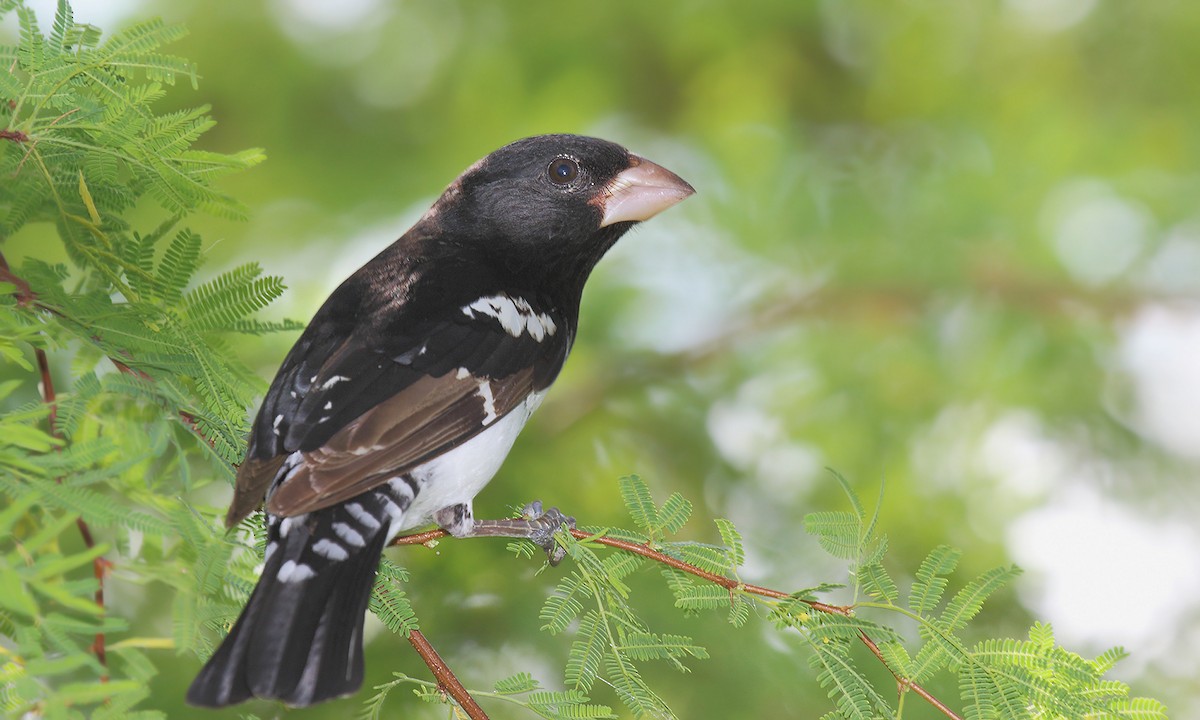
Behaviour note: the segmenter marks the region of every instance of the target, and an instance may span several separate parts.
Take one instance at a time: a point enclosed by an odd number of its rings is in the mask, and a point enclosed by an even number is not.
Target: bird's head
[[[468,241],[507,266],[535,272],[541,269],[585,277],[598,260],[632,224],[648,219],[695,193],[693,188],[674,173],[611,142],[589,137],[560,134],[526,138],[502,147],[470,167],[450,185],[431,212],[443,231]]]

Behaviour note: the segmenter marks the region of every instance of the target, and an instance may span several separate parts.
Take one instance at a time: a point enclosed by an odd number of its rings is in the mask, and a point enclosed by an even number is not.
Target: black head
[[[443,232],[483,252],[492,263],[539,276],[545,273],[577,275],[580,286],[598,259],[632,224],[649,218],[694,193],[693,188],[676,175],[610,142],[595,138],[564,134],[529,137],[502,147],[469,168],[447,189],[432,211]]]

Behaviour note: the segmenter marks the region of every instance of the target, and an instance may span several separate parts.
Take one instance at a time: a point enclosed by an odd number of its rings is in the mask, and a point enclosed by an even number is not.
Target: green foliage
[[[400,586],[409,580],[406,570],[385,557],[382,558],[369,606],[370,610],[378,617],[391,632],[406,636],[413,630],[419,629],[415,613]]]
[[[586,694],[577,690],[553,691],[544,689],[532,675],[525,671],[496,682],[492,691],[475,690],[470,692],[474,698],[488,698],[523,707],[533,715],[550,720],[598,720],[617,717],[608,706],[592,704]],[[433,703],[445,701],[436,684],[395,672],[395,680],[375,687],[376,694],[366,701],[358,717],[362,720],[378,720],[389,715],[384,714],[384,705],[391,691],[401,685],[410,684],[416,686],[415,692],[420,699]]]
[[[34,257],[4,271],[4,292],[0,300],[0,356],[17,378],[0,383],[0,497],[0,635],[6,639],[0,681],[4,713],[70,718],[85,710],[96,717],[158,717],[161,713],[142,709],[157,664],[147,652],[155,648],[207,652],[211,644],[202,629],[223,625],[244,599],[257,557],[243,543],[223,538],[216,509],[188,504],[181,493],[233,473],[230,465],[243,457],[248,408],[261,390],[261,381],[227,349],[233,332],[290,329],[292,324],[256,325],[250,316],[281,295],[283,284],[249,263],[193,288],[205,255],[200,235],[178,225],[193,210],[238,215],[238,205],[212,188],[212,180],[261,161],[258,150],[224,156],[191,148],[212,123],[205,108],[160,114],[153,107],[178,74],[196,79],[190,63],[157,50],[182,36],[182,28],[151,20],[104,39],[98,29],[73,23],[70,5],[60,1],[49,35],[43,35],[30,8],[9,2],[1,10],[18,14],[19,45],[0,49],[0,59],[12,71],[0,74],[0,242],[31,222],[53,223],[71,264],[51,264]],[[174,631],[170,637],[128,637],[128,621],[97,602],[100,580],[111,566],[140,584],[162,583],[174,592]],[[134,230],[122,216],[142,197],[154,198],[170,215],[147,233]],[[102,634],[107,651],[104,664],[93,647]],[[47,401],[33,403],[42,380]]]
[[[49,36],[42,36],[32,9],[17,3],[21,39],[17,47],[0,47],[0,61],[12,71],[0,75],[0,121],[5,127],[5,142],[0,142],[0,175],[17,177],[18,182],[0,184],[0,241],[33,220],[57,222],[62,238],[74,260],[96,262],[118,250],[102,236],[124,228],[121,214],[143,196],[150,196],[172,213],[182,214],[198,209],[237,217],[243,212],[238,204],[212,187],[213,179],[256,165],[264,158],[259,149],[228,155],[192,149],[194,142],[214,125],[206,106],[158,115],[152,107],[180,75],[197,85],[195,68],[184,59],[159,52],[160,48],[185,36],[185,29],[156,19],[137,24],[104,40],[96,27],[75,24],[69,3],[61,0]],[[191,276],[185,273],[164,278],[172,280]]]
[[[829,584],[780,599],[738,583],[731,588],[699,578],[696,573],[710,573],[735,579],[745,553],[737,528],[724,519],[716,522],[723,546],[666,539],[682,530],[691,506],[675,493],[661,506],[654,502],[649,486],[639,476],[622,477],[619,490],[631,519],[641,532],[609,528],[586,528],[590,539],[561,538],[574,565],[544,604],[539,615],[547,632],[574,634],[563,678],[567,689],[590,695],[599,681],[609,686],[634,717],[675,717],[645,678],[640,664],[656,659],[686,672],[685,659],[706,659],[710,653],[685,635],[652,631],[633,603],[630,578],[651,563],[642,555],[601,545],[599,538],[617,538],[690,564],[695,572],[661,564],[660,571],[684,616],[728,608],[732,625],[744,626],[753,608],[761,608],[780,630],[798,632],[817,680],[836,708],[826,717],[868,720],[902,717],[904,698],[945,672],[957,677],[964,716],[975,719],[1109,717],[1165,718],[1165,709],[1156,700],[1129,697],[1128,685],[1103,678],[1123,653],[1117,648],[1089,661],[1056,645],[1048,626],[1035,625],[1028,641],[987,639],[970,646],[962,637],[987,600],[1020,572],[1012,566],[991,569],[968,581],[944,599],[962,552],[939,545],[919,565],[906,598],[884,564],[888,543],[848,482],[836,476],[850,503],[850,511],[813,513],[806,520],[806,528],[833,557],[850,560],[854,595],[870,598],[841,607],[818,603],[818,595],[841,587]],[[902,690],[899,699],[872,680],[862,662],[864,641],[895,676]],[[916,621],[917,637],[906,637],[897,626]],[[883,622],[890,614],[897,623]]]
[[[799,601],[780,604],[773,610],[777,624],[800,629],[813,653],[809,660],[837,706],[836,717],[851,718],[899,717],[901,711],[876,691],[851,652],[863,636],[876,643],[879,656],[900,682],[903,695],[912,692],[909,683],[926,684],[943,671],[956,675],[966,717],[975,720],[1033,718],[1113,718],[1131,716],[1165,719],[1165,708],[1155,700],[1130,697],[1126,684],[1102,678],[1123,653],[1114,648],[1091,662],[1056,645],[1049,627],[1038,623],[1030,632],[1029,642],[989,638],[970,648],[961,636],[989,598],[1021,572],[1014,566],[993,568],[968,581],[943,604],[943,599],[962,552],[943,544],[929,553],[916,570],[906,601],[902,603],[897,585],[883,565],[886,540],[875,536],[876,519],[868,518],[852,487],[841,481],[853,510],[848,513],[813,513],[806,521],[807,530],[833,555],[850,560],[856,598],[860,590],[873,599],[854,603],[846,609],[853,614],[811,613]],[[859,615],[864,612],[900,615],[918,623],[919,642],[911,649],[897,630]]]
[[[148,20],[107,38],[96,28],[75,23],[69,6],[62,1],[47,34],[22,2],[0,0],[0,14],[16,12],[20,40],[0,54],[0,242],[37,223],[53,227],[67,263],[31,257],[0,277],[0,357],[5,376],[0,389],[0,679],[0,706],[6,715],[50,717],[161,717],[148,700],[150,683],[172,652],[186,656],[189,670],[210,650],[246,601],[263,547],[262,523],[249,520],[231,534],[221,533],[220,510],[196,500],[209,482],[229,477],[243,453],[247,416],[263,384],[238,358],[234,337],[300,329],[300,324],[252,317],[282,294],[284,284],[253,262],[199,280],[210,247],[188,224],[196,210],[237,218],[243,208],[213,186],[214,179],[261,162],[259,150],[222,155],[193,148],[213,124],[206,107],[158,112],[176,78],[198,79],[191,63],[159,50],[184,35],[181,27]],[[1057,646],[1049,626],[1035,623],[1026,640],[984,638],[975,620],[987,599],[1015,576],[1015,567],[998,567],[962,582],[954,578],[961,552],[939,546],[914,570],[908,590],[883,533],[841,476],[851,510],[813,513],[805,525],[822,549],[849,564],[850,604],[842,609],[818,604],[842,586],[830,584],[768,598],[738,581],[747,551],[735,525],[720,518],[705,535],[720,545],[681,539],[694,505],[677,492],[658,505],[644,481],[630,476],[619,484],[634,529],[594,528],[591,542],[562,538],[572,558],[538,616],[548,633],[571,636],[560,690],[546,690],[527,672],[503,679],[476,697],[520,706],[544,718],[608,718],[617,713],[591,698],[610,693],[636,717],[673,717],[662,692],[653,689],[659,666],[683,672],[711,652],[634,601],[637,576],[657,569],[682,620],[720,611],[735,634],[756,618],[769,620],[806,655],[833,708],[825,717],[900,718],[912,684],[952,680],[965,718],[1164,718],[1157,700],[1130,697],[1127,685],[1104,678],[1123,654],[1116,649],[1090,661]],[[110,577],[141,593],[169,596],[171,626],[148,636],[132,627],[138,607],[99,607],[94,596],[111,561]],[[403,636],[417,627],[403,567],[383,561],[370,605],[391,632]],[[788,145],[740,146],[754,135],[722,129],[726,153],[752,183],[776,180],[757,163],[790,156]],[[398,674],[364,706],[365,717],[381,717],[389,691],[405,683],[430,704],[446,701],[436,684]],[[732,587],[601,544],[599,538],[626,540],[733,582]],[[904,689],[899,698],[867,671],[864,634]],[[944,252],[921,254],[922,266],[955,278]],[[45,368],[59,393],[53,405],[39,398],[38,383]],[[844,171],[818,148],[814,164],[834,177]],[[148,204],[167,213],[156,226],[141,226]],[[991,382],[987,372],[957,380],[973,389]],[[891,253],[877,254],[890,282],[897,264]],[[92,650],[99,632],[106,638],[106,664]],[[896,208],[922,208],[898,194],[886,201]],[[695,83],[693,100],[709,108],[704,83]],[[835,372],[825,379],[835,387],[858,387]],[[776,186],[763,196],[788,197],[787,208],[803,207]],[[924,238],[916,215],[896,217]],[[90,544],[79,537],[80,522],[96,535]],[[1075,386],[1040,377],[1044,388]],[[774,229],[792,240],[795,224]],[[900,399],[927,393],[891,391]],[[955,383],[938,373],[938,387]]]

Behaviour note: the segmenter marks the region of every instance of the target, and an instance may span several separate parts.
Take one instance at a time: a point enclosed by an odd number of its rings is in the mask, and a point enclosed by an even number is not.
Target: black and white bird
[[[608,141],[572,135],[546,135],[519,140],[488,155],[457,178],[408,232],[352,275],[328,298],[282,363],[255,420],[226,521],[231,528],[265,502],[268,536],[262,575],[238,621],[189,688],[187,700],[196,706],[221,707],[259,696],[301,707],[357,691],[363,679],[362,632],[365,612],[382,550],[396,534],[434,522],[454,536],[503,535],[535,539],[555,559],[551,534],[567,517],[532,506],[526,520],[475,521],[471,501],[499,469],[514,440],[562,368],[575,337],[583,285],[597,262],[628,229],[691,195],[695,190],[675,174]]]

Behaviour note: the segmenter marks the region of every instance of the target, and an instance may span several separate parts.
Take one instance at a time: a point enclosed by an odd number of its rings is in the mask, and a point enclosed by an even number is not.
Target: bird
[[[694,194],[693,187],[674,173],[615,143],[567,133],[527,137],[499,148],[463,171],[405,234],[348,277],[323,303],[284,359],[256,414],[225,522],[231,529],[263,506],[268,534],[261,575],[239,617],[192,683],[185,699],[194,706],[218,708],[261,697],[299,708],[357,692],[364,677],[362,637],[366,609],[382,551],[398,533],[435,524],[456,538],[489,535],[529,538],[544,548],[553,564],[563,557],[551,534],[570,519],[555,508],[543,512],[539,502],[529,504],[521,518],[492,521],[474,519],[471,501],[498,471],[517,436],[558,375],[576,338],[583,286],[601,257],[631,228]]]

